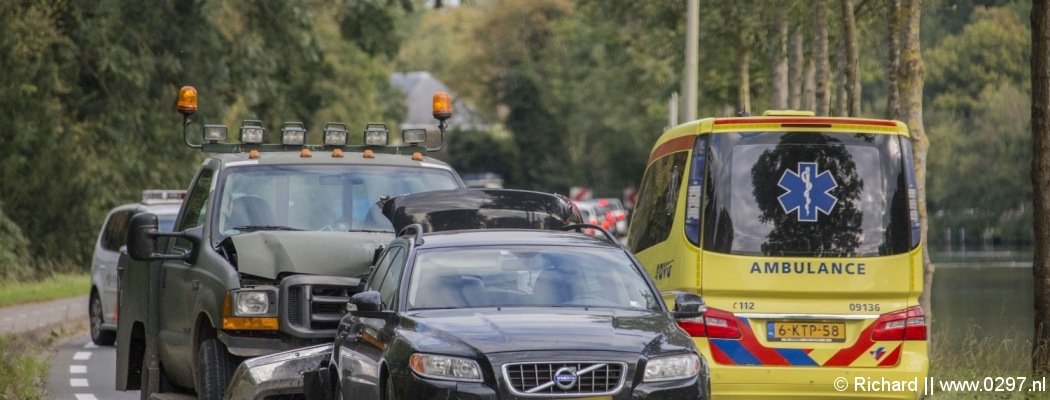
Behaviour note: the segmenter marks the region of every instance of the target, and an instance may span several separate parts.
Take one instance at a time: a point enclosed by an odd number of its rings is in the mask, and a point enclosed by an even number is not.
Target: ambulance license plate
[[[845,334],[845,324],[840,322],[811,322],[789,321],[776,321],[767,323],[767,338],[769,341],[788,342],[844,342],[846,337]]]

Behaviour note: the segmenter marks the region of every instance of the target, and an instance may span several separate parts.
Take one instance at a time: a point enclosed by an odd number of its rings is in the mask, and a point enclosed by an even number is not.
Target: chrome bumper
[[[301,348],[249,359],[243,362],[235,371],[223,399],[230,400],[260,400],[268,396],[290,394],[303,394],[303,373],[315,370],[325,361],[329,359],[332,349],[332,343]]]

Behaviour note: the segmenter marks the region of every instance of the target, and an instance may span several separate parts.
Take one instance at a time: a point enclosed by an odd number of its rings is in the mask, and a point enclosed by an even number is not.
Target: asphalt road
[[[13,334],[22,333],[78,320],[87,321],[88,303],[88,296],[81,296],[37,303],[33,303],[0,308],[0,333]]]
[[[48,379],[48,397],[57,400],[138,400],[139,391],[130,391],[124,392],[115,390],[115,348],[111,346],[97,346],[92,343],[88,332],[83,332],[55,345],[51,362],[51,369]]]

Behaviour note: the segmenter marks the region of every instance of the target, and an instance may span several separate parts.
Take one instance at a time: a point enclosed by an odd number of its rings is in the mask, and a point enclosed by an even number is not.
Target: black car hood
[[[602,309],[562,308],[505,308],[501,310],[491,309],[441,310],[410,312],[402,322],[403,334],[417,350],[444,353],[494,353],[524,351],[580,351],[593,350],[653,354],[674,350],[692,350],[692,340],[665,314],[660,312]]]

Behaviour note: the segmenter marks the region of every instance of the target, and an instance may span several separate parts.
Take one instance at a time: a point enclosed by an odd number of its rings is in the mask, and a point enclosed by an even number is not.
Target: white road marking
[[[87,342],[83,347],[83,348],[88,349],[97,349],[98,347],[97,345],[92,342]]]
[[[92,394],[83,394],[77,393],[79,394],[75,394],[77,400],[97,400],[97,398]]]
[[[76,352],[73,357],[73,360],[80,361],[89,360],[92,354],[91,352]]]
[[[70,365],[69,369],[69,373],[72,374],[86,374],[87,372],[87,367],[84,365]]]
[[[75,379],[70,379],[70,386],[73,387],[87,387],[89,386],[88,381],[88,379],[80,378],[73,378]]]

